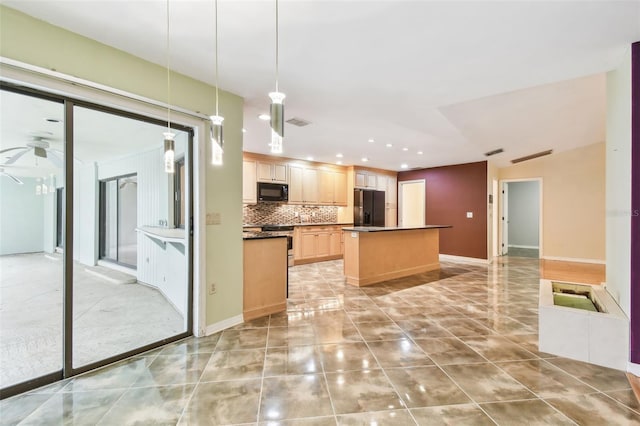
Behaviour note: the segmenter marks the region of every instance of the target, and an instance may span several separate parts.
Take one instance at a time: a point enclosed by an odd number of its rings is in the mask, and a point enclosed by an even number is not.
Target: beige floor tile
[[[640,425],[640,415],[636,413],[609,397],[603,394],[592,394],[588,395],[576,395],[559,398],[546,399],[546,401],[551,405],[578,424],[588,426],[605,425]]]
[[[464,404],[462,405],[452,405],[411,409],[411,412],[419,425],[424,426],[494,426],[495,424],[476,404]]]

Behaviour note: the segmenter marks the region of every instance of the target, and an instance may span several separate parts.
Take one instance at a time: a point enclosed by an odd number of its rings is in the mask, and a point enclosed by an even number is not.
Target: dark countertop
[[[347,226],[354,224],[351,222],[345,222],[347,223],[341,222],[337,223],[335,222],[331,222],[311,223],[312,222],[299,223],[295,223],[281,224],[247,224],[243,225],[243,228],[260,228],[263,226],[292,226],[296,227],[305,226]]]
[[[406,227],[373,227],[361,226],[357,227],[343,228],[344,231],[355,232],[382,232],[395,231],[412,230],[427,229],[431,229],[452,228],[452,225],[422,225],[424,226]]]
[[[243,232],[243,240],[263,239],[276,238],[287,238],[287,236],[279,233],[263,232]]]

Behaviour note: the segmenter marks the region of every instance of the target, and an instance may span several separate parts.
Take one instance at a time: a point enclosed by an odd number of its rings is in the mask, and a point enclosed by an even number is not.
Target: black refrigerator
[[[385,192],[381,191],[360,189],[354,189],[354,226],[376,226],[385,227]]]

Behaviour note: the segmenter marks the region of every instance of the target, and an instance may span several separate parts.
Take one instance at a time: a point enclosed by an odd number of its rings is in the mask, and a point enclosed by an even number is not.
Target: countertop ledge
[[[151,226],[142,226],[135,229],[146,234],[150,236],[157,237],[164,239],[168,241],[184,241],[186,233],[184,228],[171,228]]]
[[[265,239],[276,238],[286,238],[286,235],[268,232],[243,232],[243,240]]]
[[[264,226],[292,226],[296,227],[319,226],[349,226],[354,224],[351,222],[330,222],[312,223],[306,222],[304,223],[299,223],[277,224],[247,224],[243,225],[243,229],[246,228],[260,228]]]
[[[380,232],[399,231],[412,230],[429,229],[433,229],[452,228],[452,225],[422,225],[424,226],[404,227],[363,227],[361,226],[357,227],[353,227],[343,228],[344,231],[353,232]]]

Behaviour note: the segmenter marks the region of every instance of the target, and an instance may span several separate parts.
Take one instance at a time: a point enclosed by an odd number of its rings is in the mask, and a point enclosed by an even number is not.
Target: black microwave
[[[258,201],[277,202],[288,202],[288,184],[283,184],[269,183],[257,182],[257,197]]]

